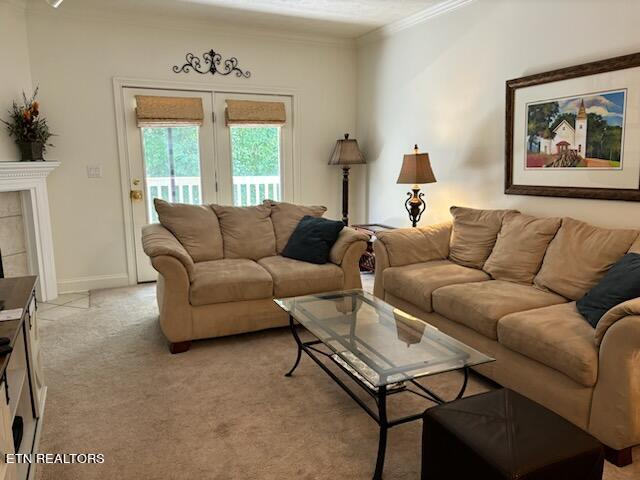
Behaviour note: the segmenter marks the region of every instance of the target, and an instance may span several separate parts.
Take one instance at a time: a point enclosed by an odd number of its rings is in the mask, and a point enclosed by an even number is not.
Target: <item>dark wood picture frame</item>
[[[640,201],[640,178],[638,178],[638,189],[597,188],[521,185],[513,184],[513,151],[514,147],[513,138],[514,133],[515,93],[517,89],[586,76],[631,68],[640,67],[640,53],[632,54],[561,69],[514,79],[506,82],[506,118],[505,159],[505,194],[545,196],[632,201]]]

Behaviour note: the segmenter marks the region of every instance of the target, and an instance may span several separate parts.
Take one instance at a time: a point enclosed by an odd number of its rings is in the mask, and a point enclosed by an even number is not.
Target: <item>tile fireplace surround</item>
[[[57,287],[47,187],[46,178],[61,163],[54,161],[43,161],[41,162],[0,162],[0,192],[20,192],[22,203],[22,214],[25,227],[25,237],[29,271],[40,276],[36,294],[41,302],[57,298]]]

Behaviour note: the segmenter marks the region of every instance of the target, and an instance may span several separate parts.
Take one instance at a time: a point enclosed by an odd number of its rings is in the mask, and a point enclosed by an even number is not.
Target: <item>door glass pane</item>
[[[199,127],[195,126],[187,127],[156,127],[142,128],[143,145],[146,180],[146,194],[148,221],[155,224],[158,220],[153,203],[153,198],[160,198],[172,202],[195,204],[201,204],[201,184],[199,142]]]
[[[237,206],[245,206],[261,204],[264,199],[281,200],[281,177],[280,126],[230,126],[231,152],[233,183],[233,204]]]

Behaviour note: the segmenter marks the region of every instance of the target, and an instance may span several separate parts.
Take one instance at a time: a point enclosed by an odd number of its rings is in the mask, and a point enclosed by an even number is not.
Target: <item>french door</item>
[[[171,202],[194,204],[218,204],[244,206],[259,204],[266,198],[276,200],[293,199],[293,177],[291,96],[243,94],[206,91],[149,89],[126,87],[122,90],[125,106],[125,127],[129,172],[132,230],[134,234],[137,282],[155,281],[157,275],[142,249],[141,232],[143,225],[158,222],[152,199],[159,198]],[[138,127],[136,119],[136,95],[167,97],[196,97],[202,100],[203,120],[201,125],[164,124],[156,126]],[[284,102],[287,120],[284,124],[236,125],[227,126],[225,119],[225,107],[227,99],[278,102]]]
[[[216,202],[215,177],[215,168],[213,162],[202,159],[214,159],[214,148],[212,114],[213,99],[210,92],[141,89],[137,88],[125,88],[123,97],[125,104],[125,120],[129,168],[130,196],[135,249],[137,282],[155,281],[157,275],[142,248],[141,233],[143,225],[158,222],[153,203],[153,198],[160,198],[172,202],[188,203],[193,204]],[[136,116],[136,99],[137,95],[183,97],[199,97],[202,102],[204,117],[201,126],[170,126],[138,127]]]
[[[216,93],[214,97],[216,151],[217,157],[218,195],[219,203],[227,205],[244,206],[260,204],[266,199],[276,200],[293,199],[293,174],[291,97],[285,96],[230,93]],[[285,109],[286,120],[284,124],[227,125],[225,121],[225,108],[227,100],[243,100],[273,102],[283,102]]]

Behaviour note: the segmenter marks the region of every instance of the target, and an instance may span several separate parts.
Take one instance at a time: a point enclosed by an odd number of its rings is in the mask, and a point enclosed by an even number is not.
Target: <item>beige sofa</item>
[[[627,252],[640,252],[639,232],[634,230],[609,230],[595,227],[572,219],[537,218],[510,211],[484,211],[452,207],[454,222],[421,228],[381,232],[374,246],[376,258],[375,295],[435,326],[446,333],[495,358],[495,362],[477,367],[477,371],[504,386],[513,389],[546,406],[597,437],[608,447],[608,458],[621,466],[631,462],[631,446],[640,444],[640,297],[612,308],[593,329],[577,310],[575,301],[580,298]]]
[[[286,258],[280,255],[297,224],[304,215],[322,216],[325,207],[304,207],[291,204],[267,201],[262,205],[254,207],[193,206],[169,203],[156,199],[156,208],[161,223],[144,226],[142,234],[143,249],[158,272],[157,293],[161,329],[170,343],[170,352],[177,353],[187,350],[192,340],[223,336],[287,325],[288,317],[273,301],[273,297],[287,297],[361,287],[358,262],[366,247],[367,236],[345,227],[330,252],[330,263],[318,265]]]

